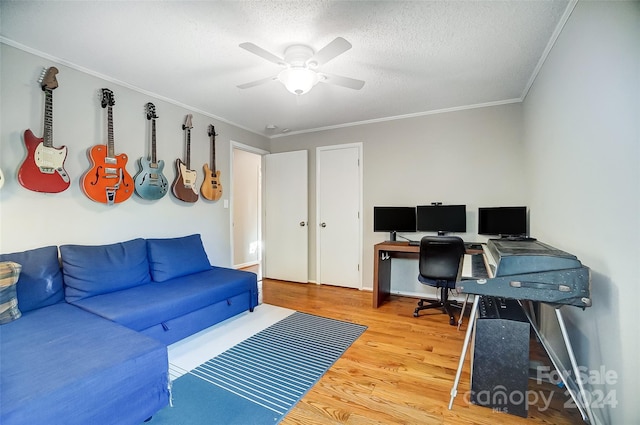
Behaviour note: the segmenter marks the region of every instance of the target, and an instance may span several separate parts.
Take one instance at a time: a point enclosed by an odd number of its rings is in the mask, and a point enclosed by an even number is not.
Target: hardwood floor
[[[395,296],[378,309],[372,309],[372,292],[312,284],[303,284],[263,279],[263,302],[313,314],[365,325],[369,328],[345,353],[284,419],[281,424],[467,424],[490,425],[513,424],[581,424],[582,420],[576,408],[563,408],[567,398],[552,384],[539,384],[530,379],[529,400],[539,399],[537,405],[530,405],[527,419],[468,403],[470,369],[468,355],[453,409],[448,411],[448,404],[464,337],[464,327],[459,331],[448,323],[448,316],[434,309],[415,319],[412,314],[416,304],[416,299]],[[553,392],[553,397],[549,407],[545,408],[541,395],[548,399]]]

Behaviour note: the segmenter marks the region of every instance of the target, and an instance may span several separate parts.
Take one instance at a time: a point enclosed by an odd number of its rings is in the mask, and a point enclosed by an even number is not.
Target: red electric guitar
[[[113,117],[112,108],[115,103],[113,92],[103,87],[101,104],[102,108],[107,108],[108,118],[108,145],[96,145],[89,149],[88,155],[92,163],[91,167],[84,175],[81,182],[81,186],[85,194],[92,200],[110,205],[127,200],[134,193],[134,181],[126,169],[128,158],[126,154],[115,155],[113,128]]]
[[[55,76],[59,71],[54,66],[44,70],[40,80],[41,87],[45,95],[44,125],[43,138],[37,138],[29,128],[24,133],[24,142],[27,149],[27,155],[18,171],[18,181],[25,188],[36,192],[57,193],[66,190],[70,185],[70,178],[63,166],[67,155],[67,148],[63,146],[59,148],[53,148],[53,98],[52,91],[59,86]]]

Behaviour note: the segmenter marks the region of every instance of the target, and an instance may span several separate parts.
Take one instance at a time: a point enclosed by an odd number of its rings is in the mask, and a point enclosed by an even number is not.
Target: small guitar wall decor
[[[85,194],[94,201],[111,205],[127,200],[134,193],[134,181],[126,169],[128,158],[126,154],[115,155],[113,127],[113,114],[112,109],[115,102],[114,95],[111,90],[104,88],[100,90],[102,94],[101,104],[102,108],[107,108],[108,128],[108,138],[107,145],[95,145],[89,149],[88,155],[92,165],[82,178],[81,186]]]
[[[138,161],[140,169],[134,178],[136,194],[144,199],[155,200],[162,198],[168,192],[168,182],[163,173],[164,164],[164,160],[157,160],[156,153],[156,121],[157,117],[154,104],[149,102],[145,105],[147,120],[151,120],[151,159],[142,157]]]
[[[200,190],[203,197],[209,200],[216,201],[222,197],[223,189],[220,180],[220,171],[216,171],[215,158],[215,136],[216,138],[215,128],[213,125],[209,125],[208,134],[211,140],[211,168],[209,168],[208,164],[204,164],[203,168],[204,174],[204,179]]]
[[[199,197],[196,186],[197,175],[196,171],[190,168],[190,143],[192,124],[192,114],[188,114],[182,127],[185,133],[186,147],[186,152],[185,163],[178,159],[176,159],[176,176],[172,186],[172,191],[175,197],[183,201],[192,203],[197,201]]]
[[[44,125],[43,138],[37,138],[29,128],[24,133],[24,143],[27,149],[27,155],[18,171],[18,181],[25,188],[36,192],[57,193],[64,191],[70,186],[70,178],[64,167],[64,162],[67,155],[67,148],[63,146],[59,148],[53,147],[53,90],[59,86],[56,77],[58,70],[54,66],[44,70],[39,81],[45,96]]]

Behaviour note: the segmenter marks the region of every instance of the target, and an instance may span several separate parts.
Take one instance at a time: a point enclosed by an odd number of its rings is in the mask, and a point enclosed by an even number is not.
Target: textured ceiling
[[[276,135],[286,128],[292,133],[307,130],[471,106],[520,100],[526,93],[536,70],[573,4],[568,1],[479,1],[108,1],[2,1],[0,33],[6,43],[48,55],[63,62],[155,94],[260,134]],[[237,85],[277,74],[279,67],[238,47],[240,43],[251,42],[281,57],[290,44],[305,44],[317,51],[336,37],[344,37],[354,47],[321,67],[322,71],[364,80],[365,87],[358,91],[322,83],[303,96],[294,96],[276,81],[245,90],[237,89]],[[274,131],[265,129],[268,124],[278,126]]]

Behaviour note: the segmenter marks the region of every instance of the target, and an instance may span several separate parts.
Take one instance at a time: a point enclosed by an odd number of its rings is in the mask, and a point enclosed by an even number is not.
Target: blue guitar
[[[146,103],[146,111],[147,120],[151,120],[151,132],[152,136],[151,147],[151,159],[140,157],[139,162],[140,170],[134,178],[135,186],[135,191],[137,195],[144,199],[155,200],[162,198],[168,191],[168,181],[162,172],[164,167],[164,161],[156,159],[156,125],[155,120],[157,117],[155,111],[155,106],[151,103]]]

